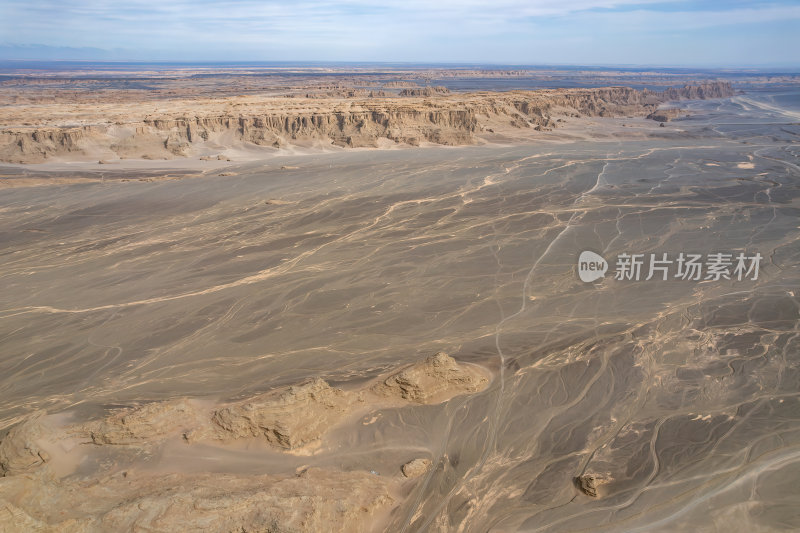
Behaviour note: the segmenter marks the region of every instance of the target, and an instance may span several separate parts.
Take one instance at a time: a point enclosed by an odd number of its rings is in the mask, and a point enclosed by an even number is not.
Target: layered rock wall
[[[459,94],[446,95],[432,92],[433,97],[371,99],[354,102],[308,100],[301,104],[275,98],[251,99],[243,103],[227,98],[195,105],[190,101],[180,102],[187,109],[138,114],[136,109],[122,119],[97,116],[92,124],[72,125],[44,119],[30,125],[10,125],[0,129],[0,161],[19,163],[39,163],[55,158],[102,155],[106,157],[160,159],[190,156],[194,146],[224,136],[237,142],[278,148],[283,146],[313,142],[344,147],[377,147],[381,140],[415,146],[425,143],[458,145],[475,143],[477,135],[488,129],[487,124],[499,121],[513,128],[553,129],[556,125],[556,117],[597,116],[648,116],[662,103],[675,100],[730,97],[735,93],[728,82],[716,82],[656,92],[623,87]]]

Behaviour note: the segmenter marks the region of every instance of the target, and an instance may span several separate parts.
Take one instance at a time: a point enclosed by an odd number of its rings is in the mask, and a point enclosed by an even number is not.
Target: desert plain
[[[720,72],[330,68],[109,69],[80,67],[50,70],[14,69],[0,83],[0,531],[622,531],[786,531],[800,528],[800,294],[800,85],[794,76]],[[618,280],[615,259],[624,253],[676,257],[682,254],[760,254],[759,272],[688,280],[674,274]],[[588,250],[608,260],[606,275],[590,283],[580,280],[578,257]]]

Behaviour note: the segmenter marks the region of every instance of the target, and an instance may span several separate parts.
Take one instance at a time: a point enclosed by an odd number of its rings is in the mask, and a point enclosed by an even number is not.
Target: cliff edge
[[[214,99],[183,99],[160,102],[137,102],[94,104],[89,103],[9,106],[0,109],[0,161],[15,163],[40,163],[59,158],[76,159],[169,159],[199,155],[198,148],[206,145],[220,150],[235,144],[278,148],[295,145],[303,146],[376,147],[389,144],[416,146],[426,143],[442,145],[473,144],[479,135],[497,128],[548,130],[555,128],[559,117],[637,117],[651,115],[662,103],[676,100],[732,97],[734,91],[729,82],[716,82],[668,89],[660,92],[622,87],[467,93],[454,94],[435,90],[407,90],[404,97],[351,99],[283,98],[255,96]]]

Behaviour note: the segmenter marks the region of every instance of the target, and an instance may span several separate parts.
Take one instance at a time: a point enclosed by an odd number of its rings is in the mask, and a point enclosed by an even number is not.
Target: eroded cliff
[[[19,163],[39,163],[58,158],[120,158],[165,159],[193,156],[201,146],[223,149],[237,143],[278,148],[293,145],[308,146],[373,147],[392,143],[416,146],[421,144],[458,145],[474,143],[479,135],[501,124],[510,128],[553,129],[559,117],[593,116],[648,116],[662,103],[675,100],[730,97],[735,93],[728,82],[716,82],[657,92],[624,87],[448,94],[433,90],[401,98],[370,98],[358,100],[300,98],[237,97],[220,99],[184,99],[165,102],[154,108],[152,103],[136,102],[119,106],[75,104],[66,109],[57,105],[10,106],[0,112],[0,161]]]

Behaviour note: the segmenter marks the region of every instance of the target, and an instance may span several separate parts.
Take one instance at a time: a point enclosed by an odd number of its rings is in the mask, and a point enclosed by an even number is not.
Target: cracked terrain
[[[796,88],[680,102],[686,113],[665,123],[639,118],[588,117],[570,127],[594,134],[546,136],[536,142],[278,155],[184,174],[158,170],[54,171],[9,164],[0,168],[6,188],[0,189],[0,478],[0,531],[167,531],[190,527],[221,531],[699,531],[779,531],[800,529],[800,269],[800,107]],[[577,257],[585,249],[609,259],[621,253],[761,253],[759,279],[627,281],[606,277],[586,284],[577,277]]]

